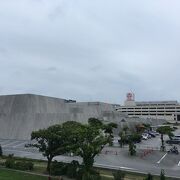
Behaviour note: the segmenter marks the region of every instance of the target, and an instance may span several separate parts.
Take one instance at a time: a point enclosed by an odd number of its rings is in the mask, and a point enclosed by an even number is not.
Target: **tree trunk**
[[[161,140],[162,144],[161,149],[163,151],[165,151],[164,141],[164,137],[162,133],[161,136]]]
[[[48,156],[50,157],[47,157],[48,161],[47,166],[47,171],[50,175],[50,168],[53,157],[52,156]]]
[[[94,158],[88,157],[83,157],[83,163],[85,167],[85,168],[88,172],[93,166],[94,162]]]
[[[163,134],[161,134],[161,136],[162,146],[164,146],[164,141]]]

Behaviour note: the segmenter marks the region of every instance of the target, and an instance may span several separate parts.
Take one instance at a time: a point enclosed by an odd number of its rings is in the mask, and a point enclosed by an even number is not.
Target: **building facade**
[[[158,101],[140,102],[136,102],[135,99],[135,95],[132,93],[127,93],[127,98],[123,106],[118,107],[117,110],[119,112],[127,114],[130,117],[150,118],[159,119],[164,119],[168,121],[169,122],[180,122],[180,103],[179,105],[178,101]]]

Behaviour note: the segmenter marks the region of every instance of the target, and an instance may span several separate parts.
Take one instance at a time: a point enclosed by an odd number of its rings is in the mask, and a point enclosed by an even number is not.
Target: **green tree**
[[[99,128],[99,127],[92,125],[92,123],[86,124],[87,125],[78,124],[80,125],[70,123],[66,123],[62,125],[67,127],[65,128],[68,132],[68,136],[67,138],[71,143],[75,145],[71,147],[72,152],[81,157],[82,157],[83,161],[82,166],[83,164],[83,178],[85,175],[86,179],[87,179],[91,177],[93,171],[92,169],[94,162],[94,160],[95,156],[99,154],[103,148],[108,142],[108,136],[102,131],[104,130]],[[97,173],[94,174],[93,176]]]
[[[128,142],[127,132],[129,128],[128,128],[127,124],[126,127],[125,125],[119,133],[120,140],[119,141],[119,142],[121,149],[124,145],[125,144]]]
[[[109,124],[104,125],[104,132],[107,134],[109,134],[109,145],[112,146],[113,144],[113,137],[114,139],[113,133],[113,129],[117,128],[119,126],[115,123],[111,122],[112,123],[107,123]]]
[[[125,172],[120,170],[119,170],[117,172],[116,170],[113,174],[114,178],[114,180],[124,180],[125,174]]]
[[[136,146],[133,141],[133,138],[132,140],[130,136],[129,141],[129,152],[131,156],[137,155],[136,154]]]
[[[107,124],[104,126],[104,132],[110,134],[108,135],[113,136],[113,129],[117,128],[119,126],[115,123],[112,122]]]
[[[128,144],[133,143],[133,144],[141,142],[141,134],[135,133],[134,133],[130,135],[126,135],[124,131],[122,131],[119,133],[120,139],[119,143],[121,148],[122,147],[123,147],[124,144]]]
[[[25,146],[30,147],[34,147],[38,148],[39,152],[42,152],[43,156],[47,158],[48,161],[47,166],[47,170],[50,174],[50,166],[52,161],[55,156],[64,154],[65,153],[68,151],[68,143],[66,140],[66,136],[61,125],[53,125],[55,126],[50,126],[50,127],[46,129],[42,129],[37,131],[33,131],[31,135],[31,140],[35,140],[35,143],[29,144]]]
[[[85,126],[81,124],[81,123],[73,121],[68,121],[64,123],[63,122],[62,126],[64,133],[65,136],[66,134],[66,141],[69,143],[67,147],[68,151],[69,152],[76,153],[77,156],[77,152],[76,152],[79,147],[79,141],[81,138],[81,132],[83,127]]]
[[[151,130],[151,125],[147,123],[143,123],[144,128],[147,130]]]
[[[129,128],[126,124],[123,128],[123,130],[125,133],[126,136],[127,134],[127,130],[128,132]]]
[[[86,170],[89,171],[93,166],[95,156],[99,154],[103,148],[106,143],[107,145],[108,139],[108,138],[104,136],[103,132],[99,131],[99,129],[97,129],[89,125],[84,125],[81,129],[77,143],[78,143],[78,148],[76,152],[77,152],[79,156],[81,156],[83,159],[83,164]]]
[[[119,131],[119,135],[120,139],[119,142],[121,149],[127,141],[127,137],[125,133],[125,131],[121,131],[120,133]]]
[[[165,180],[166,178],[165,179],[165,174],[164,170],[161,170],[160,179],[161,180]]]
[[[103,126],[103,125],[102,121],[96,118],[89,118],[88,120],[88,124],[97,128],[102,128]]]
[[[133,141],[131,142],[137,143],[141,141],[141,134],[135,133],[131,134],[129,137],[129,141]]]
[[[173,132],[172,134],[173,129],[169,126],[162,126],[158,128],[157,129],[157,133],[158,131],[161,135],[161,150],[164,151],[165,151],[164,138],[164,136],[165,134],[170,136],[171,138],[173,136]]]

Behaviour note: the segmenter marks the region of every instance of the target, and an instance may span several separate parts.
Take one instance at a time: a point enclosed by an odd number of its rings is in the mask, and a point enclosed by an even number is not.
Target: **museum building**
[[[130,117],[150,118],[160,119],[164,119],[168,121],[169,122],[176,122],[180,121],[180,103],[179,105],[178,101],[154,101],[136,102],[135,99],[135,95],[132,93],[127,93],[127,98],[125,102],[124,101],[124,106],[119,106],[116,110],[119,112],[127,114]]]

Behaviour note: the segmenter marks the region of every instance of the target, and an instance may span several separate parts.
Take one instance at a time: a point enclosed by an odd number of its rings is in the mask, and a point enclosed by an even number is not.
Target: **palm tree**
[[[169,126],[162,126],[160,127],[156,130],[156,131],[160,133],[161,135],[161,150],[164,151],[165,151],[164,138],[165,133],[167,135],[169,135],[169,137],[172,137],[173,135],[172,131],[174,130]]]

